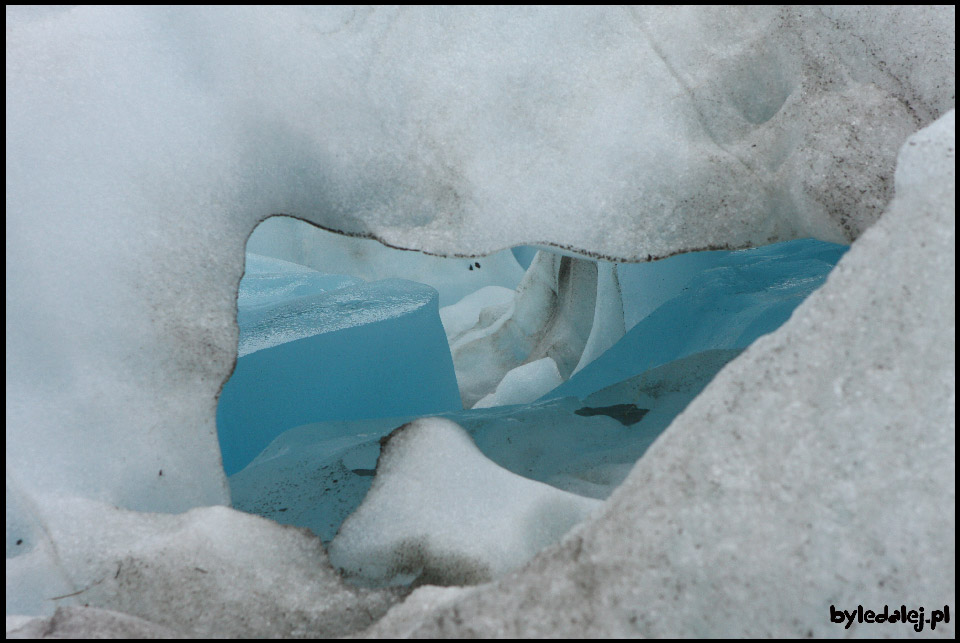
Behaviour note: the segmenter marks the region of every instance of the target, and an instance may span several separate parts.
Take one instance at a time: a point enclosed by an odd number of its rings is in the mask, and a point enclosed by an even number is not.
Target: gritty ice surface
[[[58,614],[49,628],[62,620],[63,634],[76,636],[100,622],[107,631],[174,632],[193,637],[272,637],[339,636],[368,625],[399,597],[395,594],[362,590],[344,584],[329,564],[319,540],[306,532],[223,507],[198,508],[180,515],[136,513],[76,497],[44,498],[40,510],[45,530],[42,538],[29,553],[7,560],[7,583],[15,589],[7,592],[7,614],[35,613],[41,603],[49,613],[56,607],[89,605],[120,614]]]

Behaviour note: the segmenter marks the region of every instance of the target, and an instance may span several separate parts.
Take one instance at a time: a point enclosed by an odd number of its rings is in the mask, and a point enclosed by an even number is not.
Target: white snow
[[[223,507],[198,508],[180,515],[136,513],[81,498],[45,497],[37,504],[44,526],[43,538],[30,552],[7,560],[7,614],[33,614],[41,604],[45,613],[57,607],[89,605],[131,616],[194,637],[269,637],[340,636],[369,624],[399,597],[395,594],[362,590],[344,584],[330,566],[319,540],[309,533]]]
[[[368,583],[385,584],[412,581],[443,585],[479,583],[500,575],[522,564],[540,549],[559,540],[561,536],[602,504],[598,501],[572,494],[509,472],[485,458],[462,427],[444,418],[419,419],[396,430],[382,449],[374,482],[363,503],[345,522],[330,546],[331,562],[349,576]]]

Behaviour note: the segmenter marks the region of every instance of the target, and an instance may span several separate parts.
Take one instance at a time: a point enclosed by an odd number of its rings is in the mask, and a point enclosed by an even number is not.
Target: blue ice
[[[324,274],[309,269],[295,270],[295,264],[254,256],[241,283],[238,296],[239,356],[234,373],[223,388],[218,405],[217,424],[225,471],[229,475],[240,470],[284,431],[310,421],[429,414],[462,408],[452,361],[439,316],[437,291],[429,286],[396,278],[369,283],[350,277]]]
[[[466,429],[486,456],[515,473],[585,496],[606,498],[659,435],[720,370],[756,338],[779,327],[806,296],[822,284],[847,247],[808,239],[748,250],[693,253],[646,264],[625,264],[618,267],[628,333],[613,347],[541,400],[531,404],[459,411],[457,403],[428,413],[449,417]],[[287,524],[309,527],[325,541],[332,539],[343,520],[359,505],[372,483],[381,437],[424,412],[406,411],[355,421],[357,409],[346,407],[340,417],[318,416],[282,433],[245,468],[229,477],[235,506]],[[379,332],[391,330],[391,337],[399,337],[401,316],[384,323]],[[409,325],[405,332],[427,334]],[[416,323],[435,323],[418,316]]]

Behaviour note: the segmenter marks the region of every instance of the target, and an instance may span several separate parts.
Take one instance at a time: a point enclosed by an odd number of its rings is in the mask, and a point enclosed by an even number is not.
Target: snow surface
[[[345,584],[330,566],[320,541],[307,532],[223,507],[198,508],[180,515],[136,513],[85,499],[43,497],[37,507],[45,528],[43,540],[29,553],[7,560],[7,596],[7,614],[30,613],[37,605],[70,606],[88,605],[132,616],[192,637],[276,637],[339,636],[371,623],[399,596],[395,593],[359,589]],[[117,616],[92,614],[86,620],[98,621],[115,633]],[[81,622],[71,627],[81,628],[89,626]]]
[[[7,7],[6,228],[7,388],[6,490],[8,544],[20,528],[35,548],[7,561],[8,613],[52,614],[52,597],[102,579],[111,588],[118,549],[102,547],[97,536],[119,537],[125,528],[146,548],[164,529],[143,511],[177,512],[230,500],[216,442],[215,403],[237,357],[236,287],[242,275],[245,240],[257,223],[278,212],[394,245],[453,255],[479,255],[518,243],[560,245],[615,259],[646,259],[702,247],[742,247],[806,236],[832,241],[855,240],[879,218],[893,196],[893,162],[906,137],[954,107],[955,7],[743,8],[435,8]],[[383,622],[377,632],[740,635],[836,635],[824,615],[828,603],[954,603],[955,138],[952,112],[902,150],[896,176],[896,199],[883,219],[856,242],[836,273],[784,328],[747,351],[690,407],[610,503],[608,513],[499,583],[454,595],[452,604],[415,622]],[[267,612],[273,632],[315,635],[363,626],[362,608],[302,622],[285,609],[291,579],[323,558],[302,556],[282,535],[294,531],[252,519],[210,523],[215,541],[260,524],[248,549],[195,550],[192,538],[164,550],[182,562],[141,575],[132,592],[89,593],[85,601],[190,632],[259,636]],[[12,573],[55,545],[73,553],[50,565],[51,574]],[[226,569],[223,584],[205,585],[191,555]],[[242,573],[262,560],[271,581],[262,586]],[[310,594],[307,609],[326,609],[328,593]],[[164,613],[158,594],[188,597]],[[196,629],[179,613],[206,613]],[[130,520],[100,520],[104,512],[118,511]],[[223,587],[238,599],[221,610]]]
[[[462,585],[489,580],[517,567],[601,506],[599,501],[575,495],[512,473],[488,460],[473,443],[469,435],[458,424],[442,418],[426,418],[402,426],[390,435],[381,451],[373,484],[362,505],[345,521],[330,546],[330,561],[352,578],[377,583],[408,582],[414,578],[418,584]]]

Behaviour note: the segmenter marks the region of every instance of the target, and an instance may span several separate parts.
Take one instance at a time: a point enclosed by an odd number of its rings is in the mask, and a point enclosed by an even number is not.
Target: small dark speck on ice
[[[629,426],[638,422],[649,412],[649,409],[642,409],[633,404],[619,404],[605,407],[584,407],[575,411],[577,415],[585,416],[606,415],[619,421],[625,426]]]

